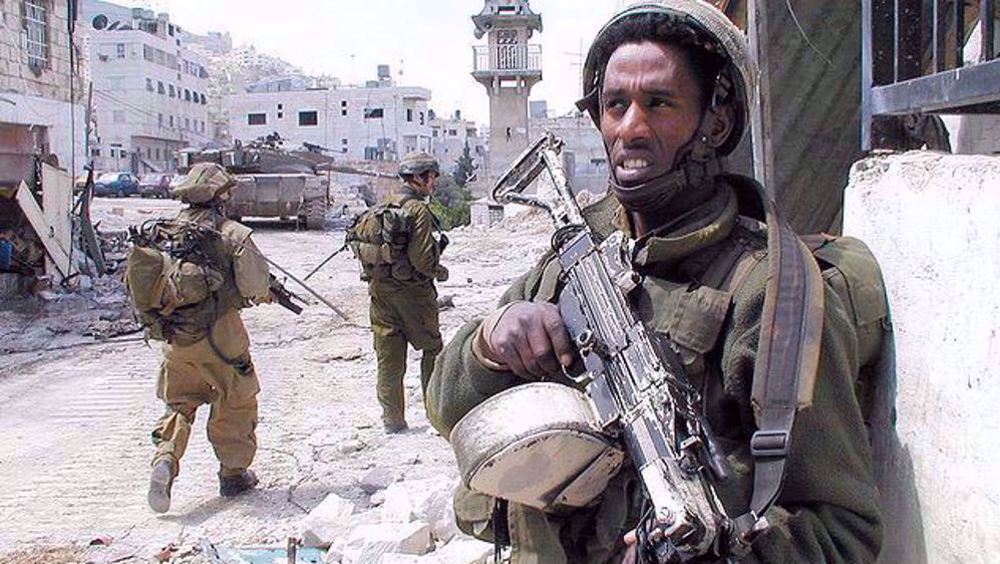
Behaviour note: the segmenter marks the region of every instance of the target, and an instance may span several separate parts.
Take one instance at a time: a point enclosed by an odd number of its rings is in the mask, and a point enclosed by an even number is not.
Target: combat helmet
[[[237,184],[236,179],[219,164],[211,162],[203,162],[193,166],[185,177],[173,191],[173,194],[183,202],[189,204],[202,204],[207,203],[231,190]]]
[[[400,162],[398,174],[402,177],[409,176],[419,176],[429,171],[433,171],[436,174],[440,175],[440,167],[438,161],[432,156],[424,152],[410,152],[404,156]]]
[[[605,41],[609,32],[627,20],[649,14],[661,14],[681,25],[689,28],[696,34],[698,46],[707,51],[718,55],[726,61],[716,80],[711,100],[712,105],[732,104],[734,108],[734,127],[728,138],[717,150],[718,155],[726,155],[734,149],[742,137],[749,121],[749,111],[756,99],[758,70],[750,55],[746,39],[740,30],[716,7],[702,0],[647,0],[632,5],[614,15],[600,30],[591,45],[583,70],[583,97],[576,105],[582,111],[587,111],[596,125],[600,126],[600,110],[599,99],[603,73],[609,54],[602,55],[599,48]]]

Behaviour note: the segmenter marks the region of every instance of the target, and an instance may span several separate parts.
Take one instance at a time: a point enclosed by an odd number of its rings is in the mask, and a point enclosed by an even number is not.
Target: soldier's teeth
[[[626,169],[638,169],[645,168],[649,166],[649,162],[644,159],[629,159],[624,161],[623,166]]]

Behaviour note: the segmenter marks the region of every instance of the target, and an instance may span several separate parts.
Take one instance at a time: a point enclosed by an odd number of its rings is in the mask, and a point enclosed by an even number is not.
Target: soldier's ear
[[[713,149],[717,149],[724,144],[732,133],[735,126],[735,111],[731,104],[725,104],[717,106],[713,105],[707,109],[703,121],[702,134],[704,137],[704,143]]]

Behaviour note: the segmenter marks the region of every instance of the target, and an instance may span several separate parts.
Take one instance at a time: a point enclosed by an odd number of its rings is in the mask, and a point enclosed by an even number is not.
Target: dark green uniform
[[[631,296],[635,310],[651,329],[667,335],[677,346],[692,381],[702,389],[705,412],[734,471],[730,480],[716,487],[730,515],[745,513],[752,490],[752,461],[748,445],[756,426],[750,393],[767,273],[766,239],[755,223],[739,218],[734,189],[717,182],[714,197],[667,233],[649,239],[638,256],[644,284]],[[766,515],[772,527],[754,542],[747,562],[871,562],[878,555],[882,532],[869,445],[854,387],[859,368],[857,338],[845,304],[828,286],[819,366],[813,405],[797,415],[782,495]],[[593,506],[559,516],[511,503],[506,511],[514,563],[619,563],[625,551],[622,536],[638,523],[642,489],[631,466],[617,475]],[[463,327],[445,349],[427,390],[427,410],[432,423],[446,438],[457,421],[474,406],[502,390],[525,382],[514,374],[489,370],[480,364],[470,349],[480,322],[472,322]],[[522,300],[559,302],[559,265],[551,253],[507,291],[500,303]],[[460,488],[456,498],[456,514],[461,528],[486,540],[492,537],[493,500]],[[606,237],[618,226],[628,230],[614,198],[609,196],[584,212],[597,237]],[[741,272],[726,271],[732,264],[741,264]]]
[[[406,252],[401,254],[399,261],[390,267],[380,268],[370,274],[369,291],[371,298],[370,317],[378,366],[378,398],[383,410],[383,420],[388,423],[404,422],[404,392],[403,379],[405,375],[407,343],[424,353],[421,368],[421,385],[425,388],[442,345],[439,324],[439,311],[434,280],[445,272],[439,262],[440,254],[439,244],[435,238],[436,220],[423,196],[405,184],[386,199],[386,203],[399,204],[408,229]]]

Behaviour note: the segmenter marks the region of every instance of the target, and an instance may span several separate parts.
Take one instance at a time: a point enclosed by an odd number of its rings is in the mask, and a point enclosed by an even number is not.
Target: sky
[[[119,4],[145,7],[170,13],[171,21],[192,32],[230,31],[235,45],[251,43],[260,51],[280,57],[310,73],[338,76],[345,84],[356,84],[375,77],[377,63],[389,64],[398,85],[430,87],[432,94],[431,107],[441,115],[449,115],[456,109],[481,124],[488,125],[488,101],[485,89],[472,78],[472,45],[486,43],[475,39],[471,16],[483,10],[483,0],[252,0],[114,0]],[[531,0],[531,9],[543,17],[543,33],[536,33],[531,42],[543,45],[543,81],[532,89],[531,100],[547,100],[550,114],[558,115],[571,111],[575,100],[580,96],[580,67],[592,38],[612,13],[623,4],[623,0]]]

